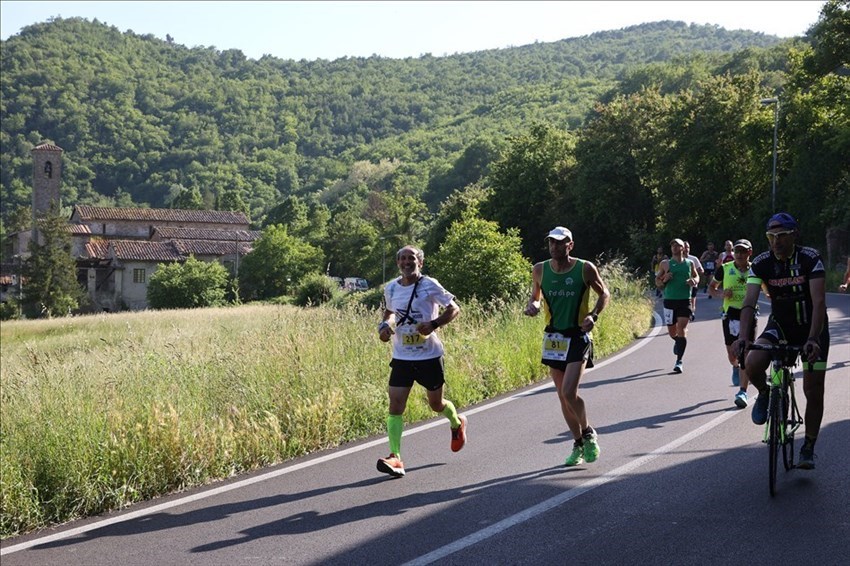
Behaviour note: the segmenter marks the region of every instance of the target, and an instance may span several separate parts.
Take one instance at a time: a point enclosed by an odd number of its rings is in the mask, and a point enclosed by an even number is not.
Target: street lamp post
[[[776,179],[777,157],[778,122],[779,104],[778,98],[774,97],[770,98],[764,98],[759,101],[763,105],[774,104],[774,121],[773,144],[773,155],[772,178],[772,212],[776,213]]]

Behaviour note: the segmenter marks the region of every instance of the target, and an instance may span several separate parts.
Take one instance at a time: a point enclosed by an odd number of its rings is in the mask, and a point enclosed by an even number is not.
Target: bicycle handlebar
[[[747,348],[747,350],[755,350],[770,351],[787,352],[802,353],[805,347],[786,344],[769,344],[751,343]]]
[[[798,346],[786,344],[767,344],[751,343],[745,350],[756,350],[772,352],[776,354],[771,356],[771,359],[777,359],[779,353],[787,353],[802,354],[805,350],[805,346]],[[745,357],[745,352],[742,352],[739,356],[739,364],[742,369],[745,369],[744,363]]]

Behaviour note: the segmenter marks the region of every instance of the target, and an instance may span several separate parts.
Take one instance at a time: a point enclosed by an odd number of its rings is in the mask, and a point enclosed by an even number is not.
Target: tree
[[[324,257],[321,250],[295,236],[290,235],[285,226],[274,225],[267,228],[260,239],[255,242],[253,251],[244,257],[239,268],[239,284],[244,299],[267,299],[287,294],[297,286],[308,274],[322,272]]]
[[[468,214],[474,217],[479,217],[483,203],[490,197],[492,190],[479,183],[475,183],[467,186],[460,190],[452,193],[446,200],[441,203],[439,211],[429,226],[424,248],[425,254],[431,254],[436,252],[445,239],[449,227],[455,222],[460,220]]]
[[[533,258],[543,253],[541,242],[551,226],[567,223],[562,215],[567,208],[560,206],[569,190],[569,176],[575,164],[574,155],[574,137],[568,132],[547,124],[539,123],[532,126],[528,134],[515,137],[503,158],[494,165],[490,181],[493,193],[484,210],[485,216],[496,220],[502,228],[518,228],[523,242],[523,254]]]
[[[249,208],[242,198],[241,191],[230,189],[224,191],[219,200],[217,209],[223,211],[232,211],[243,212],[246,216],[250,216]]]
[[[31,254],[24,266],[24,307],[26,312],[34,316],[66,316],[79,307],[85,295],[76,277],[76,263],[70,252],[71,246],[69,233],[66,220],[57,214],[54,209],[38,222],[39,238],[30,242],[29,250]]]
[[[148,304],[155,309],[197,308],[219,306],[225,304],[225,295],[228,284],[228,273],[226,268],[217,262],[203,262],[191,256],[183,263],[160,264],[150,279],[147,294]]]
[[[290,195],[285,198],[268,212],[264,221],[264,225],[268,226],[273,225],[281,225],[286,226],[289,233],[294,236],[304,237],[309,230],[309,208],[302,198],[294,195]]]
[[[203,210],[204,208],[203,199],[199,189],[196,186],[191,189],[185,189],[178,193],[171,203],[171,208],[175,209],[192,210]]]
[[[823,6],[817,23],[808,30],[807,37],[812,42],[812,52],[805,62],[805,68],[808,73],[822,76],[836,71],[844,65],[845,71],[850,61],[850,17],[850,0],[828,0]]]
[[[531,263],[521,254],[522,242],[516,229],[508,229],[506,233],[500,233],[497,223],[476,217],[470,213],[450,227],[445,240],[438,251],[429,261],[429,270],[444,286],[461,299],[477,298],[484,302],[512,300],[524,294],[529,290]]]
[[[363,219],[359,213],[353,210],[348,210],[333,215],[333,219],[328,228],[328,239],[324,247],[327,253],[327,258],[331,266],[331,274],[342,276],[359,276],[372,280],[379,279],[382,250],[380,236],[376,228],[369,222]]]
[[[646,164],[641,151],[663,123],[666,107],[657,89],[647,89],[635,94],[617,97],[608,104],[598,106],[594,116],[582,131],[576,147],[576,167],[575,184],[571,191],[582,213],[572,215],[567,225],[579,238],[576,244],[584,257],[595,257],[604,252],[617,250],[631,257],[642,257],[650,249],[654,249],[655,243],[647,243],[644,235],[655,233],[658,201],[644,181]]]

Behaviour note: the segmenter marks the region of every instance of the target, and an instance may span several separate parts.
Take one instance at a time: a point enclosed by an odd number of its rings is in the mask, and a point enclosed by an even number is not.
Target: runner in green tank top
[[[663,308],[664,322],[668,329],[668,333],[674,341],[673,353],[677,358],[673,369],[673,373],[682,373],[683,369],[682,359],[687,345],[687,326],[692,314],[690,298],[692,289],[698,285],[699,277],[694,263],[688,259],[684,257],[684,243],[681,239],[677,238],[671,241],[671,259],[662,261],[656,276],[656,285],[664,293]]]
[[[709,293],[714,296],[723,299],[722,309],[723,313],[722,325],[728,360],[732,366],[732,384],[740,388],[734,398],[735,405],[740,408],[746,408],[748,404],[747,392],[749,381],[745,368],[740,368],[737,352],[733,346],[740,333],[740,314],[746,292],[747,281],[752,251],[752,246],[748,239],[740,239],[735,242],[733,249],[735,260],[718,266],[715,271],[714,276],[709,288]],[[754,324],[750,332],[749,340],[754,341],[756,329]]]
[[[545,306],[547,328],[568,331],[579,328],[590,309],[588,304],[590,288],[584,280],[583,275],[585,260],[575,258],[575,263],[567,273],[556,273],[553,269],[551,260],[543,261],[543,298]]]
[[[532,291],[524,314],[535,317],[543,307],[546,318],[542,350],[542,363],[549,367],[549,374],[555,384],[564,418],[574,438],[572,451],[565,461],[565,466],[574,466],[595,461],[600,453],[596,432],[589,424],[584,400],[578,395],[578,387],[585,368],[593,366],[592,331],[599,315],[609,302],[610,294],[595,265],[591,262],[569,256],[574,244],[571,232],[566,228],[559,226],[550,231],[546,238],[551,259],[535,264],[532,271]],[[594,307],[589,309],[590,290],[598,295]]]

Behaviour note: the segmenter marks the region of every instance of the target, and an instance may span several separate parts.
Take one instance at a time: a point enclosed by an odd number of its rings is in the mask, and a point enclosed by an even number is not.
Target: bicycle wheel
[[[780,439],[780,433],[779,429],[781,416],[780,415],[780,399],[778,390],[772,388],[770,392],[769,403],[768,430],[769,464],[769,487],[770,495],[774,496],[776,492],[776,480]]]
[[[781,426],[784,431],[784,441],[782,445],[783,459],[784,467],[786,471],[794,468],[794,433],[792,429],[793,423],[790,421],[795,418],[791,409],[793,405],[793,395],[791,379],[788,370],[786,369],[783,376],[782,399],[782,419]]]

